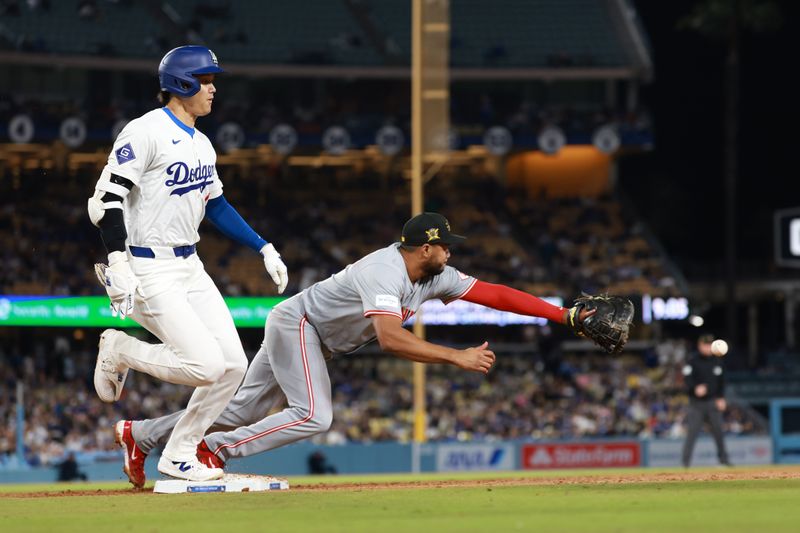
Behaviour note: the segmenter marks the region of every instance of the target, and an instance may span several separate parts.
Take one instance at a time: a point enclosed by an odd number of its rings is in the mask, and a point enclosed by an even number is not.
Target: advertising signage
[[[76,297],[0,295],[0,326],[83,327],[109,327],[134,328],[139,326],[133,319],[122,320],[111,315],[108,298],[104,296],[88,296]],[[466,325],[497,325],[544,324],[547,320],[494,310],[461,300],[444,305],[439,299],[424,303],[422,309],[423,322],[428,326],[447,325],[459,326]],[[226,297],[225,301],[231,312],[236,326],[243,328],[251,327],[262,328],[270,311],[286,297]],[[557,306],[563,303],[559,297],[546,299]],[[414,323],[412,317],[406,324]]]

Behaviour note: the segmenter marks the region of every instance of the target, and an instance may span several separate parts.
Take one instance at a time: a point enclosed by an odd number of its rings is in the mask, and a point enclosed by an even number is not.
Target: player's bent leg
[[[187,409],[173,426],[180,428],[182,420],[185,427],[174,440],[172,453],[166,451],[164,461],[160,461],[160,470],[168,475],[195,480],[215,478],[220,472],[210,471],[196,461],[196,447],[209,425],[218,415],[219,411],[211,411],[208,415],[198,414],[206,411],[202,401],[216,387],[223,387],[225,394],[220,401],[227,403],[239,383],[244,372],[244,364],[240,361],[228,362],[215,338],[206,329],[196,326],[201,322],[183,297],[174,291],[167,291],[161,295],[150,298],[140,306],[139,321],[151,331],[170,344],[154,345],[140,341],[122,332],[115,332],[107,338],[103,348],[115,356],[118,369],[122,367],[133,368],[175,383],[191,385],[205,385],[196,389]],[[140,485],[140,476],[133,462],[135,451],[126,449],[128,464],[126,473],[135,485]],[[172,435],[177,435],[173,428]]]
[[[228,432],[213,433],[205,437],[204,441],[208,449],[208,452],[224,463],[232,458],[246,457],[273,449],[326,432],[330,428],[332,421],[332,409],[317,404],[313,413],[304,408],[290,407],[280,412],[267,417],[260,422]]]
[[[133,438],[142,451],[149,454],[155,449],[162,448],[167,442],[176,424],[184,414],[184,409],[176,412],[156,418],[136,421],[132,421],[131,432]]]
[[[104,346],[105,350],[115,353],[120,368],[130,368],[150,375],[168,382],[182,385],[197,386],[215,383],[225,372],[225,364],[221,350],[213,337],[202,331],[186,332],[196,338],[184,339],[173,345],[147,343],[120,331],[107,330],[104,334],[110,331],[116,334],[112,337],[108,337]],[[159,332],[147,327],[150,331],[160,337]],[[178,329],[187,330],[188,328],[179,326]]]
[[[219,417],[234,395],[246,371],[247,360],[229,311],[220,293],[203,269],[200,260],[193,256],[185,260],[192,270],[188,283],[186,306],[188,311],[179,317],[182,325],[188,324],[191,331],[180,330],[176,327],[169,332],[174,335],[167,342],[183,353],[191,353],[193,349],[200,349],[196,344],[199,338],[204,344],[213,345],[218,352],[214,361],[222,365],[222,374],[213,383],[196,388],[182,416],[177,422],[162,454],[162,460],[158,463],[165,471],[170,469],[167,460],[173,464],[196,462],[197,447],[208,429]]]
[[[267,332],[265,343],[271,366],[278,383],[286,396],[289,407],[258,422],[226,433],[214,433],[206,436],[205,441],[212,453],[224,461],[234,457],[244,457],[282,446],[328,430],[332,420],[331,386],[318,335],[302,316],[275,309],[267,322]]]
[[[220,346],[210,332],[201,325],[201,318],[190,301],[193,288],[191,283],[198,270],[202,272],[202,264],[194,254],[191,258],[170,260],[157,260],[146,258],[133,258],[130,264],[141,284],[132,316],[136,321],[161,340],[163,344],[150,344],[124,334],[119,338],[114,339],[114,346],[123,365],[172,383],[194,386],[208,385],[216,382],[226,370]]]
[[[273,374],[265,348],[262,347],[252,361],[245,375],[244,381],[224,411],[210,427],[207,433],[230,431],[242,426],[247,426],[263,419],[272,410],[285,400],[285,396],[279,387]],[[184,412],[180,411],[162,417],[133,422],[131,429],[132,435],[139,448],[147,453],[165,445],[175,425]]]
[[[182,415],[176,423],[170,436],[162,452],[162,458],[166,458],[175,463],[187,462],[196,455],[196,448],[206,431],[224,408],[216,409],[216,404],[229,401],[230,397],[227,393],[229,389],[235,390],[235,385],[225,381],[225,374],[217,384],[198,387],[194,390]]]
[[[219,291],[209,276],[202,268],[201,263],[197,260],[199,266],[195,273],[192,288],[189,292],[189,301],[202,323],[214,338],[222,351],[225,364],[225,372],[231,374],[227,379],[236,382],[236,388],[240,384],[248,368],[248,361],[230,312]]]
[[[285,395],[280,388],[272,370],[266,348],[262,346],[256,354],[249,366],[241,385],[234,396],[209,432],[231,430],[235,428],[252,424],[266,417],[268,413],[285,401]]]
[[[106,402],[112,402],[120,398],[129,369],[134,369],[172,383],[195,386],[217,383],[226,371],[226,366],[221,351],[211,337],[206,344],[199,344],[192,352],[195,356],[190,358],[165,344],[152,344],[141,341],[121,331],[108,329],[101,334],[94,376],[95,388],[99,398]],[[236,364],[234,370],[243,374],[242,365]]]
[[[161,349],[161,358],[156,362],[147,359],[141,366],[151,373],[169,381],[197,386],[185,410],[176,422],[163,454],[172,461],[187,463],[195,457],[195,451],[206,430],[218,416],[235,391],[242,375],[242,365],[235,365],[235,370],[230,372],[222,350],[216,340],[200,323],[199,319],[188,305],[178,306],[180,317],[173,317],[171,312],[159,317],[159,322],[170,325],[158,334],[170,344],[156,347],[129,337],[125,338],[126,358],[134,359],[136,349],[151,357],[156,349]],[[222,404],[218,409],[209,409],[207,401]],[[144,356],[137,360],[142,363]]]

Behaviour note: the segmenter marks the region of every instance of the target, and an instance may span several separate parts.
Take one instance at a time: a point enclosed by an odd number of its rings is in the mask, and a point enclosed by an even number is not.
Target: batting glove
[[[266,270],[274,282],[278,287],[278,293],[282,295],[288,283],[288,275],[287,268],[281,259],[282,258],[271,243],[264,246],[260,251],[263,256]]]
[[[95,272],[99,280],[106,290],[111,301],[110,305],[113,316],[123,319],[132,314],[134,307],[134,295],[139,286],[139,282],[131,269],[125,252],[118,251],[109,253],[109,266],[99,263],[95,265]]]

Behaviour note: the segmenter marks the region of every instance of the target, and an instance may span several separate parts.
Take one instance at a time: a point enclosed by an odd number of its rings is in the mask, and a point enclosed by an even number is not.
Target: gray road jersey
[[[376,335],[370,316],[379,314],[393,315],[405,320],[414,314],[425,300],[440,299],[445,303],[459,298],[468,292],[477,280],[460,272],[449,266],[439,275],[412,284],[408,276],[405,265],[399,250],[400,243],[394,243],[388,247],[375,251],[330,277],[309,287],[299,295],[302,299],[308,320],[317,330],[323,343],[334,353],[349,353],[374,340]]]

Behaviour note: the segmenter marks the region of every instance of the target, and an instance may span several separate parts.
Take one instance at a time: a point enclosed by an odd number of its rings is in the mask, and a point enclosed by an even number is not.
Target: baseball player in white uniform
[[[227,405],[244,377],[248,362],[227,306],[197,255],[198,227],[205,215],[225,234],[261,253],[268,272],[282,293],[288,281],[286,268],[274,247],[258,235],[225,200],[216,165],[216,154],[208,138],[194,127],[197,118],[209,114],[215,94],[214,75],[222,71],[213,53],[203,46],[183,46],[166,53],[159,67],[162,106],[130,122],[118,136],[88,206],[90,218],[99,228],[108,253],[108,265],[96,264],[96,271],[110,296],[113,315],[130,316],[161,340],[162,344],[145,343],[120,331],[109,329],[101,334],[94,379],[97,394],[104,402],[118,401],[129,369],[140,371],[169,382],[196,387],[184,412],[175,419],[158,465],[159,472],[177,478],[200,481],[222,477],[223,470],[209,467],[196,460],[196,449],[206,432]],[[115,427],[117,442],[124,447],[124,435],[131,430],[122,422]],[[127,449],[125,471],[130,470]]]
[[[593,311],[554,306],[532,295],[504,286],[482,282],[447,265],[450,245],[462,241],[463,237],[451,233],[448,221],[437,213],[424,213],[409,220],[404,226],[401,241],[374,252],[275,307],[267,319],[263,344],[249,367],[243,383],[233,399],[198,446],[198,459],[208,466],[222,469],[226,460],[261,453],[328,430],[333,418],[330,382],[325,360],[325,353],[348,354],[377,339],[382,350],[412,361],[451,364],[466,370],[487,373],[496,360],[486,341],[479,346],[459,350],[424,341],[402,327],[402,322],[412,316],[426,300],[439,299],[445,302],[462,299],[502,310],[543,317],[559,323],[570,324],[572,315],[580,322]],[[144,459],[150,451],[162,445],[182,416],[180,412],[151,420],[122,422],[132,428],[125,436],[130,481],[137,487],[145,484]],[[283,411],[265,416],[286,397],[288,405]]]

